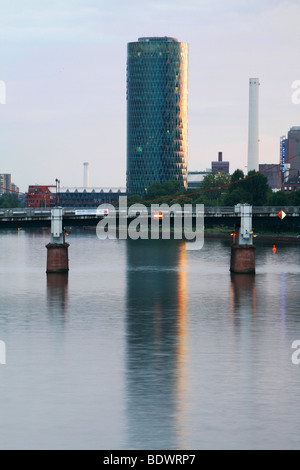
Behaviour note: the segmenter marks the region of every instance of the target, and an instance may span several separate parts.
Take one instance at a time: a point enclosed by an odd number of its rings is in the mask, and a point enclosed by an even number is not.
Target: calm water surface
[[[6,365],[0,365],[0,449],[129,449],[300,448],[300,367],[292,364],[292,342],[300,338],[300,246],[278,244],[276,256],[272,251],[272,243],[258,244],[256,253],[257,271],[256,277],[229,274],[230,250],[228,241],[207,240],[202,251],[186,251],[184,241],[99,241],[92,232],[74,231],[69,238],[70,276],[45,275],[46,251],[49,235],[46,231],[28,232],[0,232],[0,340],[5,341],[7,349]]]

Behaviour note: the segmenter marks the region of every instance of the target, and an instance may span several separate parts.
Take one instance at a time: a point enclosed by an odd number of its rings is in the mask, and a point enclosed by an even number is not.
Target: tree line
[[[5,209],[14,208],[25,207],[25,205],[19,198],[17,194],[11,193],[5,193],[1,196],[0,197],[0,208],[7,208]]]
[[[181,205],[186,204],[203,204],[207,206],[233,206],[239,203],[247,203],[254,206],[296,206],[300,205],[300,189],[291,193],[283,193],[282,191],[274,192],[268,184],[266,176],[258,172],[250,171],[246,176],[243,171],[238,169],[231,176],[223,173],[213,173],[207,174],[197,188],[183,191],[180,182],[176,181],[172,181],[161,183],[154,183],[149,186],[144,196],[137,195],[133,195],[128,198],[128,203],[141,202],[149,206],[154,201],[161,203],[165,202],[169,204],[177,203]]]

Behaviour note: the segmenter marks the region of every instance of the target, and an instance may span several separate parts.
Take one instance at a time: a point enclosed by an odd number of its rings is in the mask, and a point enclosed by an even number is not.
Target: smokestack
[[[222,152],[218,152],[218,161],[221,162],[222,162]]]
[[[82,165],[84,165],[84,169],[83,182],[83,186],[85,189],[89,187],[89,164],[90,163],[86,162]]]
[[[259,78],[250,78],[249,83],[249,119],[248,142],[248,171],[254,170],[258,172],[259,164],[259,84]]]

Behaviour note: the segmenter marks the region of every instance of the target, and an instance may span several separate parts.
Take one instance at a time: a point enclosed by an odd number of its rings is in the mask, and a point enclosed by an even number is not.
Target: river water
[[[95,233],[77,230],[69,236],[70,275],[45,275],[47,231],[0,232],[0,339],[6,343],[6,365],[0,365],[0,449],[295,449],[300,448],[300,367],[292,363],[292,343],[300,338],[300,245],[277,244],[277,254],[272,253],[272,243],[257,243],[256,258],[257,276],[229,275],[230,245],[228,241],[206,239],[203,250],[187,251],[184,242],[163,240],[141,241],[98,240]]]

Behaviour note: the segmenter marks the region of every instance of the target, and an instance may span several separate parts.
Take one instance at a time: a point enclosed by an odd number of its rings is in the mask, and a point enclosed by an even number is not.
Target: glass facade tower
[[[188,91],[187,87],[188,75],[188,44],[178,42],[176,38],[162,37],[152,37],[148,38],[140,38],[135,42],[128,44],[127,69],[127,193],[145,195],[149,185],[155,182],[162,182],[176,180],[180,182],[183,188],[187,188],[187,144],[188,110]]]

